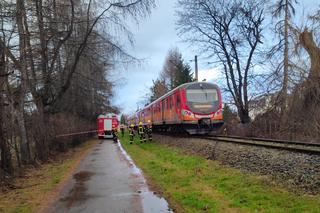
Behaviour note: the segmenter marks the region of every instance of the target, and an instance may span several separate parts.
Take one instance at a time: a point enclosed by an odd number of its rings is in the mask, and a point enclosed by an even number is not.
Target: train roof
[[[162,96],[152,102],[146,106],[141,109],[142,110],[137,111],[137,113],[143,110],[144,109],[149,107],[156,102],[157,102],[167,97],[177,90],[182,88],[186,88],[192,85],[199,84],[207,84],[212,85],[218,88],[219,87],[215,84],[208,82],[188,82],[190,83],[185,83],[181,85],[180,85],[172,90],[171,90]]]

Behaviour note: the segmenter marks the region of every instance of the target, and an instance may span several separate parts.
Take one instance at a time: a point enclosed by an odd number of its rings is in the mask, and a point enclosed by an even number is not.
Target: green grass
[[[320,212],[320,195],[314,196],[295,194],[273,184],[270,184],[266,176],[260,176],[252,174],[246,174],[236,169],[224,167],[215,161],[207,160],[200,156],[190,155],[184,153],[177,148],[169,147],[155,143],[139,144],[137,137],[134,144],[130,145],[128,141],[128,134],[124,138],[120,138],[124,147],[151,182],[159,187],[172,206],[179,212],[268,212],[272,213],[303,212]]]
[[[55,198],[54,190],[58,185],[62,181],[68,177],[72,171],[72,169],[79,161],[90,149],[96,142],[96,140],[92,140],[85,143],[74,149],[74,152],[71,151],[61,155],[57,160],[50,163],[43,164],[40,169],[29,170],[26,174],[24,178],[18,178],[15,183],[19,188],[9,191],[0,195],[0,212],[17,213],[32,213],[37,211],[44,206],[53,199]]]

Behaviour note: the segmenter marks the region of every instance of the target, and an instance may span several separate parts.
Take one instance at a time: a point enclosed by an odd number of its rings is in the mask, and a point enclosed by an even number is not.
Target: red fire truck
[[[112,133],[112,129],[115,128],[117,129],[119,124],[118,117],[116,114],[112,113],[106,113],[108,114],[99,115],[97,119],[97,123],[98,131],[97,129],[99,139],[107,138],[111,138],[113,137]]]

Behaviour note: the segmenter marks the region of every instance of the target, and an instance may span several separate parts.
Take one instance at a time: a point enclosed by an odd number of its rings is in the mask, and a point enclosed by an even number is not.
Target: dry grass
[[[54,161],[44,164],[38,169],[28,169],[23,177],[16,179],[15,185],[17,188],[0,195],[0,212],[23,212],[21,213],[41,211],[46,208],[55,198],[63,184],[70,176],[77,165],[90,149],[96,142],[96,140],[90,140],[75,148],[65,153],[59,155]]]

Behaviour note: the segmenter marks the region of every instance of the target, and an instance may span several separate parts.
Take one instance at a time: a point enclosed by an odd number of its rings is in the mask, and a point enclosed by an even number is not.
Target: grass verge
[[[128,143],[128,134],[124,138],[120,138],[124,147],[151,182],[161,189],[162,193],[177,212],[274,212],[278,213],[285,212],[320,212],[320,195],[314,196],[294,194],[270,182],[266,176],[260,176],[252,174],[247,174],[236,169],[226,167],[221,165],[215,161],[207,160],[201,156],[189,155],[184,153],[178,149],[154,143],[139,144],[137,138],[133,146]]]
[[[48,205],[52,201],[59,192],[59,185],[66,181],[83,157],[87,154],[90,149],[96,142],[96,140],[90,140],[71,150],[65,153],[60,154],[57,159],[49,163],[44,164],[38,169],[31,169],[27,171],[23,178],[16,178],[15,184],[18,189],[11,190],[3,194],[0,194],[0,212],[12,213],[16,212],[23,213],[35,212],[40,211]]]

